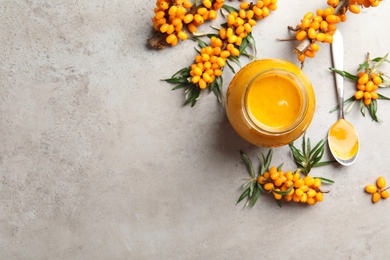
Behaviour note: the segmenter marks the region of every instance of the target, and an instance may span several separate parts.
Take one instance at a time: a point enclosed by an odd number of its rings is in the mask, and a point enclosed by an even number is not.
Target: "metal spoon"
[[[342,76],[335,72],[335,78],[338,97],[339,109],[339,119],[330,129],[328,133],[328,142],[330,150],[335,159],[342,165],[347,166],[352,164],[356,160],[359,149],[359,141],[356,129],[348,122],[344,118],[344,107],[343,80]],[[344,55],[343,40],[340,31],[337,30],[333,36],[333,42],[331,45],[331,50],[333,67],[339,70],[343,70],[343,60]]]

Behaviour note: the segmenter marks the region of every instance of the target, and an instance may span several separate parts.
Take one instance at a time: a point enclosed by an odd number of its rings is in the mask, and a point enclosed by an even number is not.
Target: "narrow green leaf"
[[[178,83],[189,83],[189,82],[187,78],[187,77],[185,78],[175,78],[163,79],[163,81],[165,81],[169,83],[177,84]]]
[[[371,69],[371,73],[375,73],[378,67],[382,65],[385,60],[386,62],[388,54],[385,55],[385,56],[380,59],[375,63]]]
[[[189,86],[193,84],[191,83],[186,82],[182,83],[178,85],[171,89],[173,90],[177,90],[177,89],[189,87]]]
[[[251,200],[251,207],[253,207],[256,203],[261,193],[262,192],[258,189],[255,189],[254,195],[253,196]]]
[[[378,99],[385,100],[390,100],[390,98],[378,93]]]
[[[266,171],[267,169],[268,171],[272,160],[272,149],[269,149],[269,150],[266,157],[265,161],[264,165],[265,164]]]
[[[243,161],[252,179],[255,179],[255,174],[251,160],[249,158],[244,152],[240,151],[240,154]]]
[[[207,43],[201,40],[197,37],[191,37],[191,39],[197,42],[200,48],[204,48],[208,46]]]
[[[230,13],[233,12],[237,12],[238,14],[238,10],[235,8],[231,6],[225,4],[221,7]]]
[[[330,184],[334,184],[334,181],[326,178],[320,177],[313,177],[316,178],[320,179],[323,183]]]
[[[284,191],[277,190],[273,188],[272,191],[276,193],[277,194],[284,195],[288,195],[294,187],[294,185],[291,185],[288,190]]]
[[[345,78],[349,79],[353,81],[358,81],[358,77],[355,75],[353,75],[345,71],[343,71],[333,68],[329,68],[330,70],[335,72],[339,74]]]
[[[240,196],[237,202],[236,201],[236,205],[238,204],[249,195],[249,188],[247,188]]]

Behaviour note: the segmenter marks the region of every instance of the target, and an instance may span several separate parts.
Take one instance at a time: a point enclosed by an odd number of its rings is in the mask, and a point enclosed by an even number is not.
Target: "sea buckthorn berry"
[[[310,45],[310,49],[314,51],[315,52],[319,51],[320,47],[319,46],[317,43],[311,43]]]
[[[315,39],[316,37],[316,29],[312,28],[309,28],[308,32],[307,33],[308,37],[311,39]]]
[[[299,31],[296,35],[296,40],[301,41],[303,41],[306,37],[307,36],[307,32],[303,30]]]
[[[302,187],[300,186],[304,185],[304,180],[300,178],[301,179],[299,179],[295,181],[294,182],[294,187],[297,188]]]
[[[357,84],[357,89],[363,91],[365,91],[366,90],[365,85],[366,84]]]
[[[382,189],[385,188],[386,184],[386,181],[384,177],[381,176],[377,178],[376,185],[380,188]]]
[[[319,40],[317,41],[323,42],[324,41],[326,37],[325,33],[318,33],[316,36],[316,40]]]
[[[358,84],[366,84],[368,82],[369,78],[368,74],[366,73],[362,73],[358,80]]]
[[[191,78],[191,82],[195,84],[199,82],[200,78],[200,76],[194,76]]]
[[[299,197],[301,197],[304,193],[301,189],[297,188],[299,189],[296,189],[294,194]]]
[[[273,192],[274,197],[277,201],[278,200],[282,199],[282,195],[274,191]],[[280,191],[280,189],[275,189],[276,191]]]
[[[269,16],[270,12],[269,8],[265,6],[262,8],[263,15],[262,13],[263,17],[265,17]]]
[[[312,22],[310,25],[310,28],[312,28],[316,30],[320,28],[320,23],[315,21],[316,22]]]
[[[328,28],[328,22],[324,20],[322,21],[321,21],[320,25],[320,29],[325,32]]]
[[[307,191],[307,196],[310,198],[315,197],[317,193],[315,190],[311,189]]]
[[[364,99],[371,99],[371,93],[366,91],[366,93],[365,91],[363,95]]]
[[[287,179],[287,180],[292,181],[293,179],[293,173],[291,171],[287,171],[285,174],[285,175]]]
[[[183,7],[187,9],[191,8],[193,4],[191,3],[193,2],[186,0],[188,1],[185,0],[182,5],[183,5]]]
[[[236,57],[239,56],[240,52],[237,48],[233,48],[235,49],[232,49],[231,54],[232,55]]]
[[[293,195],[288,195],[290,194],[286,195],[285,196],[285,200],[289,202],[290,201],[293,199]]]
[[[264,177],[268,179],[270,176],[270,172],[265,172],[263,175]]]
[[[371,103],[371,98],[364,98],[363,101],[364,105],[369,106]]]
[[[210,9],[212,6],[212,2],[209,0],[203,0],[202,3],[207,9]]]
[[[373,91],[369,93],[371,93],[371,99],[375,100],[378,99],[379,96],[377,95],[379,94]]]
[[[270,191],[274,188],[274,184],[270,182],[265,184],[263,185],[265,186],[263,186],[266,191]]]
[[[171,44],[175,42],[176,40],[177,42],[177,36],[173,34],[171,34],[167,36],[166,41],[168,44]]]
[[[194,17],[194,21],[198,24],[200,25],[204,23],[204,18],[199,14],[195,14]]]
[[[322,202],[323,200],[323,193],[321,192],[317,192],[316,196],[315,197],[318,202]]]
[[[183,31],[181,31],[177,33],[177,37],[182,40],[186,40],[188,37],[187,33]]]
[[[376,192],[377,192],[377,186],[373,184],[370,184],[366,186],[365,189],[366,192],[372,194]]]
[[[315,56],[315,52],[313,50],[309,49],[307,49],[304,53],[304,55],[310,58],[314,58]]]
[[[319,187],[320,189],[321,183],[322,185],[321,179],[317,178],[315,178],[314,181],[313,187],[318,189]]]
[[[364,92],[361,90],[359,90],[355,92],[354,96],[356,100],[359,100],[363,98]]]
[[[269,170],[269,172],[272,176],[272,174],[278,172],[277,167],[273,166],[271,166]]]
[[[195,24],[191,23],[189,23],[187,29],[188,27],[188,29],[191,33],[195,33],[197,30],[197,26]]]
[[[198,83],[198,84],[200,88],[200,89],[204,89],[208,86],[207,85],[206,81],[202,78],[201,78]]]
[[[339,0],[328,0],[327,3],[328,5],[334,7],[338,6],[339,2]]]
[[[386,190],[385,190],[380,193],[381,197],[381,198],[386,199],[389,197],[389,192]]]
[[[316,201],[315,197],[308,197],[307,200],[307,204],[312,205],[316,204],[317,200]]]
[[[303,193],[300,199],[301,204],[302,203],[306,203],[307,202],[307,198],[308,198],[306,193]]]
[[[365,84],[365,89],[366,91],[371,92],[373,90],[374,82],[370,80]]]
[[[378,85],[382,84],[382,80],[380,76],[373,74],[375,75],[370,76],[372,77],[372,82],[373,80],[374,84]]]
[[[350,4],[349,7],[349,11],[350,11],[355,14],[359,14],[360,12],[360,7],[358,5],[354,4]]]
[[[278,187],[282,186],[284,182],[283,182],[282,178],[278,177],[280,178],[278,178],[275,180],[274,181],[274,185]]]
[[[214,10],[210,10],[209,13],[209,18],[212,20],[216,20],[217,16],[217,12]]]
[[[240,9],[241,9],[245,10],[249,8],[250,4],[247,2],[243,2],[239,5]]]
[[[300,173],[299,172],[295,172],[293,175],[293,182],[296,182],[299,178],[300,180]]]
[[[305,185],[308,185],[306,186],[311,187],[313,185],[314,185],[315,180],[314,179],[314,178],[310,176],[306,176],[304,179]]]
[[[372,202],[375,203],[379,201],[381,197],[380,193],[376,192],[372,194]]]

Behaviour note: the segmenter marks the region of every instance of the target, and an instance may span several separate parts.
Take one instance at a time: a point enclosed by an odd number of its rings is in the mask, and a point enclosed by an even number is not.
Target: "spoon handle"
[[[333,67],[338,70],[343,70],[344,56],[344,52],[343,41],[342,36],[339,30],[336,30],[335,34],[333,36],[333,41],[331,45],[331,51],[332,57]],[[344,107],[343,109],[344,101],[343,84],[344,80],[342,76],[334,71],[335,76],[337,92],[338,97],[339,109],[339,114],[340,118],[344,118]]]

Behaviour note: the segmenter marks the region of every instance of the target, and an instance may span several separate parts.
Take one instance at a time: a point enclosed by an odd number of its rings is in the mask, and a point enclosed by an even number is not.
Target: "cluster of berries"
[[[390,187],[387,187],[386,189],[386,181],[384,177],[381,176],[377,178],[376,183],[377,184],[370,184],[365,187],[365,191],[370,194],[372,194],[372,202],[374,203],[378,202],[382,197],[382,199],[386,199],[389,197],[389,193],[387,189],[390,188]]]
[[[206,20],[215,20],[217,17],[217,11],[224,5],[224,0],[203,0],[201,5],[195,7],[192,2],[188,0],[156,0],[156,7],[154,10],[155,15],[152,19],[154,29],[165,36],[165,42],[173,46],[177,45],[179,40],[185,40],[189,37],[184,27],[186,26],[188,31],[192,33],[196,31],[198,26],[202,25]]]
[[[333,36],[337,28],[338,23],[346,21],[346,14],[347,10],[356,14],[360,12],[360,7],[374,7],[379,5],[380,0],[327,0],[328,7],[324,9],[318,9],[315,14],[311,12],[306,13],[300,23],[295,28],[289,27],[291,30],[295,31],[295,38],[299,41],[307,41],[307,43],[303,49],[295,49],[299,61],[303,63],[306,57],[311,58],[315,57],[316,52],[320,49],[318,43],[327,43],[329,44],[333,42]]]
[[[219,29],[219,33],[210,37],[210,45],[202,48],[199,53],[195,58],[195,62],[191,65],[190,70],[191,82],[198,85],[200,89],[204,89],[215,80],[215,77],[221,76],[222,72],[227,60],[231,56],[238,57],[240,54],[240,47],[243,41],[252,31],[252,27],[256,25],[257,21],[269,16],[270,12],[277,9],[277,0],[260,0],[255,3],[241,2],[237,11],[231,11],[227,16],[227,21],[226,25]]]
[[[374,100],[378,99],[378,95],[377,92],[375,92],[378,88],[381,83],[382,85],[382,79],[379,74],[374,73],[372,74],[364,72],[359,72],[357,76],[358,76],[358,81],[356,86],[357,90],[354,95],[355,99],[359,100],[363,99],[364,104],[368,106],[370,105],[372,100]]]
[[[272,166],[268,171],[258,177],[257,182],[263,186],[263,189],[269,192],[272,192],[275,199],[280,200],[284,197],[286,201],[291,201],[310,204],[308,205],[313,205],[323,200],[323,193],[320,189],[321,185],[321,179],[312,177],[308,175],[302,178],[300,172],[298,171],[294,173],[290,171],[284,172],[282,170],[278,170],[276,166]]]

